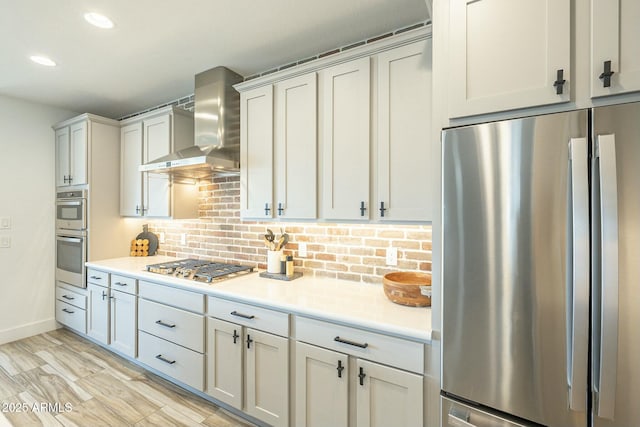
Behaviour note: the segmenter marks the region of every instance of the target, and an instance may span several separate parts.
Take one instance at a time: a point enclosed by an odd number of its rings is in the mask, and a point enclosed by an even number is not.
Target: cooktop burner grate
[[[220,280],[235,277],[239,275],[249,273],[253,271],[253,267],[234,264],[218,263],[204,260],[190,259],[185,259],[181,260],[173,261],[157,264],[147,265],[147,271],[155,273],[210,283],[216,280]]]

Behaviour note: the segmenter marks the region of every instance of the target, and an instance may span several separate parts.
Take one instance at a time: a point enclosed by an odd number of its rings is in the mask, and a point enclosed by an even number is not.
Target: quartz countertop
[[[85,266],[112,273],[127,275],[142,280],[251,304],[370,330],[427,343],[431,341],[431,308],[402,306],[389,301],[384,294],[382,284],[367,284],[337,279],[305,276],[291,281],[285,281],[260,277],[258,273],[251,273],[210,284],[170,276],[147,272],[145,266],[181,259],[165,256],[127,257],[88,262]]]

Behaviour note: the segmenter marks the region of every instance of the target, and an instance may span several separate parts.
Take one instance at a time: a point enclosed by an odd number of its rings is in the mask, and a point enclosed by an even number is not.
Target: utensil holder
[[[283,250],[275,251],[267,250],[267,272],[279,274],[284,272],[281,271],[281,257],[283,253]]]

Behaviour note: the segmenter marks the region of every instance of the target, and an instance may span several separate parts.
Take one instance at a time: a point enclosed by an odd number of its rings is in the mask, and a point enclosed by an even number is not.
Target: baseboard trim
[[[53,318],[18,326],[0,331],[0,344],[4,344],[32,336],[58,329],[60,327],[54,318]]]

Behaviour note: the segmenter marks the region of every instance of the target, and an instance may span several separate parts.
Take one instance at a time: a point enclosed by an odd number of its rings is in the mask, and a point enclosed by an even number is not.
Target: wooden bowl
[[[422,294],[422,288],[431,286],[431,273],[405,272],[395,272],[386,274],[383,278],[383,286],[384,292],[388,299],[395,303],[408,306],[417,307],[424,307],[431,306],[431,298]]]

